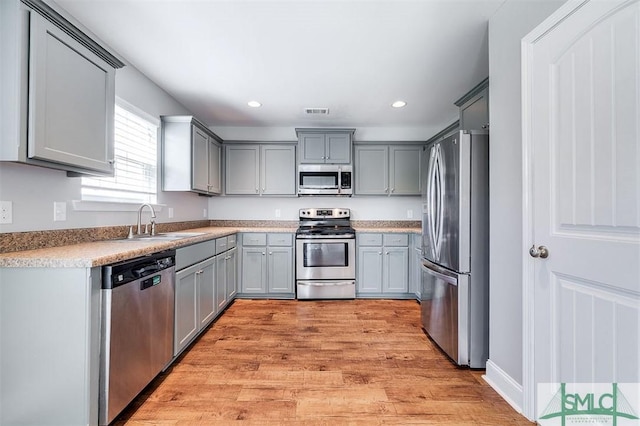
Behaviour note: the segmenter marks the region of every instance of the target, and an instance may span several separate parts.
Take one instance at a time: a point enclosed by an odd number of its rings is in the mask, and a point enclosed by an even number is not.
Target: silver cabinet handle
[[[382,255],[382,252],[378,252],[379,255]]]
[[[264,256],[267,254],[264,252],[262,252],[262,255]]]
[[[259,193],[259,188],[256,188],[255,191],[255,193]]]
[[[531,257],[544,259],[548,258],[549,254],[547,247],[542,245],[537,248],[536,249],[535,244],[529,249],[529,253]]]

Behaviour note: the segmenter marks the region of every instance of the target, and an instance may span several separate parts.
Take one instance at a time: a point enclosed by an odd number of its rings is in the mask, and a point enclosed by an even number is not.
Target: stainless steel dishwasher
[[[100,425],[107,425],[171,362],[173,353],[175,277],[175,249],[103,267],[102,305],[103,310],[101,336],[100,369],[99,420]]]

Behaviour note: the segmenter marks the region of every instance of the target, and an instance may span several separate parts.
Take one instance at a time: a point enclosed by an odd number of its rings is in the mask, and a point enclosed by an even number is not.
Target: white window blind
[[[142,117],[116,105],[115,110],[115,124],[114,128],[115,138],[115,177],[82,177],[82,183],[81,196],[83,201],[94,201],[140,203],[157,203],[157,139],[158,125],[153,123]]]

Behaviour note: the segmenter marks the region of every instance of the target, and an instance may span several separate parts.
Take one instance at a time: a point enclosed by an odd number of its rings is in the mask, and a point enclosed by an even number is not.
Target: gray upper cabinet
[[[389,195],[421,195],[422,182],[420,178],[422,162],[421,164],[422,145],[415,146],[403,145],[390,145],[389,150]]]
[[[295,146],[290,144],[234,144],[225,147],[226,166],[225,193],[229,195],[296,195],[295,178]]]
[[[299,163],[322,164],[347,164],[351,163],[352,140],[355,129],[295,129],[298,135],[299,155]]]
[[[489,128],[489,82],[487,78],[475,87],[469,92],[454,104],[460,108],[460,130],[480,130]]]
[[[355,147],[355,160],[354,164],[355,172],[355,195],[384,195],[388,194],[388,178],[389,174],[388,167],[389,163],[388,158],[388,146],[382,145],[373,145],[371,146],[359,145]]]
[[[355,195],[421,195],[421,180],[421,163],[422,145],[356,145],[355,150]]]
[[[192,116],[162,116],[162,185],[164,191],[191,191],[206,195],[216,195],[221,193],[221,146],[222,140],[209,130],[202,123]]]
[[[2,3],[3,22],[0,35],[3,40],[1,81],[3,97],[0,101],[4,115],[0,132],[0,160],[22,162],[84,174],[114,175],[114,133],[115,69],[124,66],[120,61],[67,21],[51,7],[39,1],[30,0],[23,3],[16,1],[6,1]]]

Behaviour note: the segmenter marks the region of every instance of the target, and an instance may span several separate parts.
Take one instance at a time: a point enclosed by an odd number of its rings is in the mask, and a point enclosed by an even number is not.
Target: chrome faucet
[[[152,220],[157,217],[153,208],[150,204],[142,204],[138,210],[137,232],[137,235],[141,235],[141,219],[142,211],[145,206],[149,207],[151,214],[151,222],[152,226],[151,227],[151,235],[155,234],[155,222]],[[145,232],[146,234],[146,229]]]

